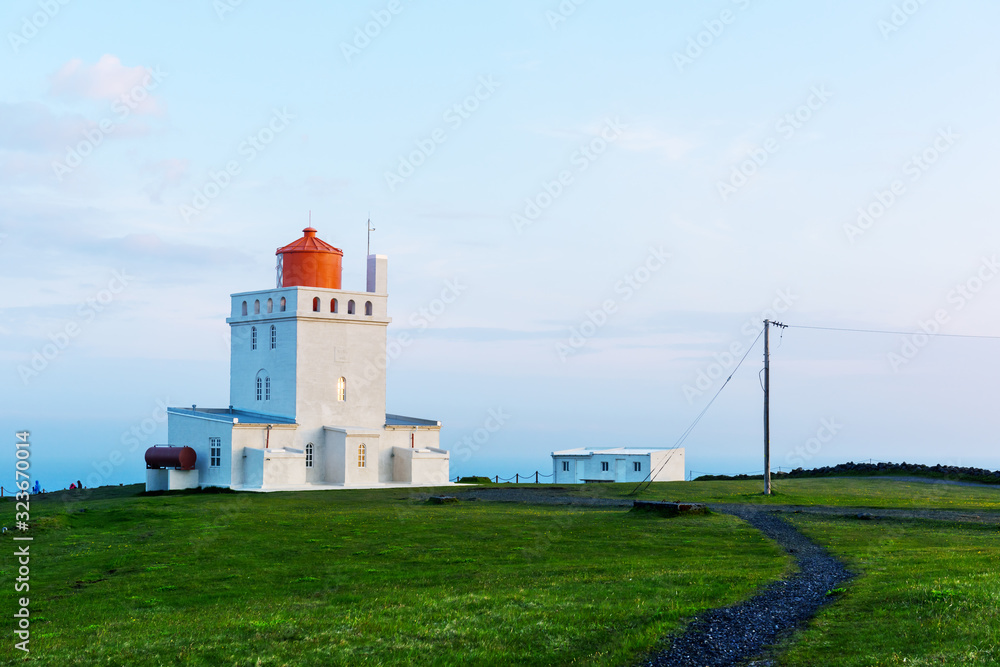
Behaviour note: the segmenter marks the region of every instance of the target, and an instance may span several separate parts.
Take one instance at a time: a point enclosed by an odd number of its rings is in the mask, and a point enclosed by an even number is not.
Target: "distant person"
[[[75,490],[76,488],[75,484],[71,483],[70,487],[68,488],[71,490]]]
[[[76,484],[78,489],[82,489],[84,488],[81,481],[79,480],[77,480]]]
[[[39,481],[36,480],[32,493],[35,494],[39,494],[41,489]]]

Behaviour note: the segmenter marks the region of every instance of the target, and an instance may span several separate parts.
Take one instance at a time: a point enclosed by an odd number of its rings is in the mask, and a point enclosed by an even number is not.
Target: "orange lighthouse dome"
[[[297,286],[341,289],[343,251],[323,241],[316,236],[318,230],[308,227],[303,230],[303,237],[277,250],[277,287]]]

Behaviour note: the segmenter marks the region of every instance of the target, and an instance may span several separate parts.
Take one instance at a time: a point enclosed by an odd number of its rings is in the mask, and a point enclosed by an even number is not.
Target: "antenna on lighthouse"
[[[370,254],[370,237],[371,231],[375,231],[375,228],[371,226],[370,211],[369,213],[367,224],[367,237],[368,239],[366,256]]]

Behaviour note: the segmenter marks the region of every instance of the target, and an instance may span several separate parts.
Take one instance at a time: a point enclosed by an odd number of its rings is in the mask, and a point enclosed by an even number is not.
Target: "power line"
[[[908,335],[921,334],[931,337],[944,337],[959,338],[1000,340],[1000,336],[974,335],[960,334],[932,333],[920,331],[904,331],[861,329],[851,328],[829,327],[798,325],[788,325],[789,328],[833,331],[877,334],[900,335]]]
[[[633,495],[639,491],[643,484],[649,485],[659,472],[666,466],[673,454],[691,433],[732,378],[760,339],[764,332],[763,328],[758,334],[736,366],[716,393],[687,429],[681,435],[675,443],[670,453],[658,469],[654,472],[650,469],[650,474],[641,482],[637,486],[629,495]]]

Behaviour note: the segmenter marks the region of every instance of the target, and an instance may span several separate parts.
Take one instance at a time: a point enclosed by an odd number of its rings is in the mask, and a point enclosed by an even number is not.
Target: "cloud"
[[[136,113],[158,113],[162,111],[162,104],[147,92],[159,83],[151,69],[143,66],[127,67],[123,65],[118,57],[105,53],[96,64],[88,65],[78,58],[69,61],[50,77],[50,95],[70,99],[84,99],[110,102],[130,97],[137,103],[132,110]]]
[[[190,171],[190,161],[186,159],[174,158],[169,158],[144,165],[141,169],[142,173],[151,175],[152,179],[144,188],[152,203],[162,204],[162,194],[169,188],[177,187],[188,178]]]
[[[646,127],[630,128],[623,135],[619,141],[620,145],[627,150],[638,152],[652,152],[672,161],[679,161],[686,157],[690,151],[697,147],[696,142],[687,137],[669,134],[654,128]]]
[[[0,148],[34,153],[56,151],[63,149],[66,145],[79,140],[86,130],[93,128],[95,124],[78,114],[56,116],[46,105],[37,102],[7,103],[0,102]]]

